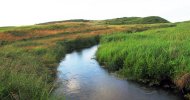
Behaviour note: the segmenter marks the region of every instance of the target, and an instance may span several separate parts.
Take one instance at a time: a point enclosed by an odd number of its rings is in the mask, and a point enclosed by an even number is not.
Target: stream
[[[170,91],[166,91],[162,89],[149,88],[141,85],[137,83],[132,82],[122,79],[116,77],[108,72],[102,67],[99,64],[94,58],[95,58],[95,54],[97,50],[98,46],[97,45],[86,49],[84,49],[78,52],[75,51],[66,55],[65,57],[60,63],[58,67],[57,79],[58,87],[54,90],[53,95],[60,98],[64,98],[67,100],[182,100],[180,97],[174,94]]]

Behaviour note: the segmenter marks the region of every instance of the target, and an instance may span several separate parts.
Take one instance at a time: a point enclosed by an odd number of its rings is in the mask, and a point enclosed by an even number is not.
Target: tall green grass
[[[42,48],[44,47],[38,45],[42,45],[44,44],[35,43],[35,41],[19,42],[1,47],[0,54],[0,99],[3,100],[41,100],[56,99],[55,97],[53,98],[49,97],[51,96],[52,89],[54,88],[53,80],[54,81],[56,73],[56,68],[57,64],[66,53],[77,49],[81,49],[98,43],[98,36],[94,36],[96,37],[90,37],[74,39],[70,40],[60,41],[53,47],[49,48]],[[28,46],[40,46],[36,48],[27,50],[23,48],[27,46]]]
[[[190,28],[190,23],[180,23],[175,27],[169,28],[155,29],[131,34],[125,33],[119,33],[110,35],[106,35],[101,38],[100,48],[98,49],[97,56],[98,61],[111,71],[115,71],[119,74],[130,79],[153,84],[161,85],[165,81],[170,81],[180,88],[179,89],[189,88],[190,84],[187,80],[190,78],[184,76],[189,76],[190,70],[190,31],[189,26]]]
[[[18,99],[22,100],[31,99],[29,100],[40,99],[47,99],[50,92],[52,86],[51,85],[47,83],[47,76],[48,78],[47,70],[38,57],[34,56],[31,54],[27,53],[20,49],[9,49],[12,47],[3,47],[5,48],[1,48],[0,55],[0,99],[5,100],[13,99],[18,100]]]

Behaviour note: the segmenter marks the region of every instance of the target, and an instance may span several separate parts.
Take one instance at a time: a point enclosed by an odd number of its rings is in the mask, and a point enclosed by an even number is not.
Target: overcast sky
[[[10,26],[29,25],[43,22],[54,21],[70,19],[95,19],[93,20],[101,19],[105,19],[121,17],[125,17],[138,16],[142,17],[147,16],[160,16],[172,22],[176,22],[181,21],[190,20],[190,0],[0,0],[0,26]]]

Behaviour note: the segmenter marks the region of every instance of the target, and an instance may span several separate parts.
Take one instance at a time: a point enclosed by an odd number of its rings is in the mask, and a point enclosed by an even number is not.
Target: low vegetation
[[[190,43],[189,45],[190,39],[190,22],[185,22],[183,23],[178,23],[176,27],[156,29],[130,34],[126,32],[120,32],[110,35],[105,35],[101,38],[100,43],[101,45],[97,53],[97,57],[98,61],[111,71],[117,72],[120,75],[129,79],[134,80],[141,82],[148,83],[151,85],[156,85],[163,86],[170,85],[174,84],[179,90],[188,95],[189,91],[190,81]]]

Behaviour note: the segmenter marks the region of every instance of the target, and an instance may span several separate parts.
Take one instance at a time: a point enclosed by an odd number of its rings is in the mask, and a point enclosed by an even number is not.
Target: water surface
[[[147,88],[138,84],[125,80],[120,79],[110,74],[98,64],[98,62],[94,59],[98,46],[93,46],[93,47],[86,49],[83,50],[79,52],[74,52],[66,55],[66,56],[61,62],[57,70],[58,70],[58,74],[57,74],[59,86],[54,92],[54,94],[60,98],[64,96],[67,100],[180,100],[180,98],[169,92],[164,90],[158,89]]]

